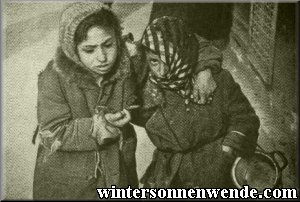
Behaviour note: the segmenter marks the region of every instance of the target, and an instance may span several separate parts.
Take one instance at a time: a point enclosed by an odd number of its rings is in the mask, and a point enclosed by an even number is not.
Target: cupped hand
[[[119,128],[112,125],[106,120],[103,115],[99,114],[95,114],[93,117],[93,128],[92,137],[96,139],[98,144],[101,145],[106,144],[110,142],[113,142],[119,138],[121,134],[121,132]]]
[[[126,124],[130,122],[131,118],[131,115],[129,111],[125,109],[122,109],[124,110],[114,113],[109,113],[105,114],[105,119],[112,125],[118,127],[122,127]]]

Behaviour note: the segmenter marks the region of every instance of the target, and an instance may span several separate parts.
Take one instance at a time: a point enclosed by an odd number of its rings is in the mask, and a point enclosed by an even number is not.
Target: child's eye
[[[156,59],[150,59],[150,64],[155,66],[158,65],[159,61]]]
[[[107,43],[103,45],[105,46],[103,47],[107,48],[109,48],[114,44],[112,43]]]
[[[90,54],[94,52],[94,49],[84,49],[83,51],[86,53]]]

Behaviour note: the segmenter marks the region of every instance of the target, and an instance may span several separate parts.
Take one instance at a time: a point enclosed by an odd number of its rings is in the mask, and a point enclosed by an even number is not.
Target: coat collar
[[[64,79],[69,83],[75,82],[80,88],[89,89],[94,89],[98,88],[96,81],[96,79],[92,76],[91,72],[84,68],[80,66],[66,56],[61,47],[58,47],[56,53],[54,61],[54,66],[56,71],[61,74]],[[113,72],[105,76],[102,83],[104,85],[108,84],[113,83],[127,76],[131,73],[130,68],[131,63],[128,51],[125,47],[123,47],[119,58],[116,63],[117,63]]]

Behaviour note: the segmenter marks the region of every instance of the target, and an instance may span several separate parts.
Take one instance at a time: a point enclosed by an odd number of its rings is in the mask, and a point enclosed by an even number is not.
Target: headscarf
[[[188,105],[191,99],[190,97],[192,90],[192,76],[194,68],[198,55],[198,44],[194,34],[189,33],[185,25],[181,19],[173,17],[164,16],[156,19],[148,25],[143,34],[141,41],[142,45],[159,56],[159,57],[168,67],[167,73],[162,77],[158,77],[151,73],[149,77],[150,81],[162,88],[176,91],[180,95],[185,98],[185,103]]]

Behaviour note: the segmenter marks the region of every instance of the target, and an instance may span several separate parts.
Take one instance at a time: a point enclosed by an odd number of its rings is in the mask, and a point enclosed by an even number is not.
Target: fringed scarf
[[[162,77],[158,77],[150,72],[149,78],[151,82],[161,88],[175,91],[185,99],[185,103],[187,107],[187,110],[189,110],[188,104],[192,101],[191,97],[192,89],[192,76],[195,64],[197,60],[198,52],[198,44],[194,35],[188,32],[182,20],[177,18],[164,16],[155,20],[147,26],[142,37],[142,45],[159,56],[159,57],[168,67],[167,71]]]

